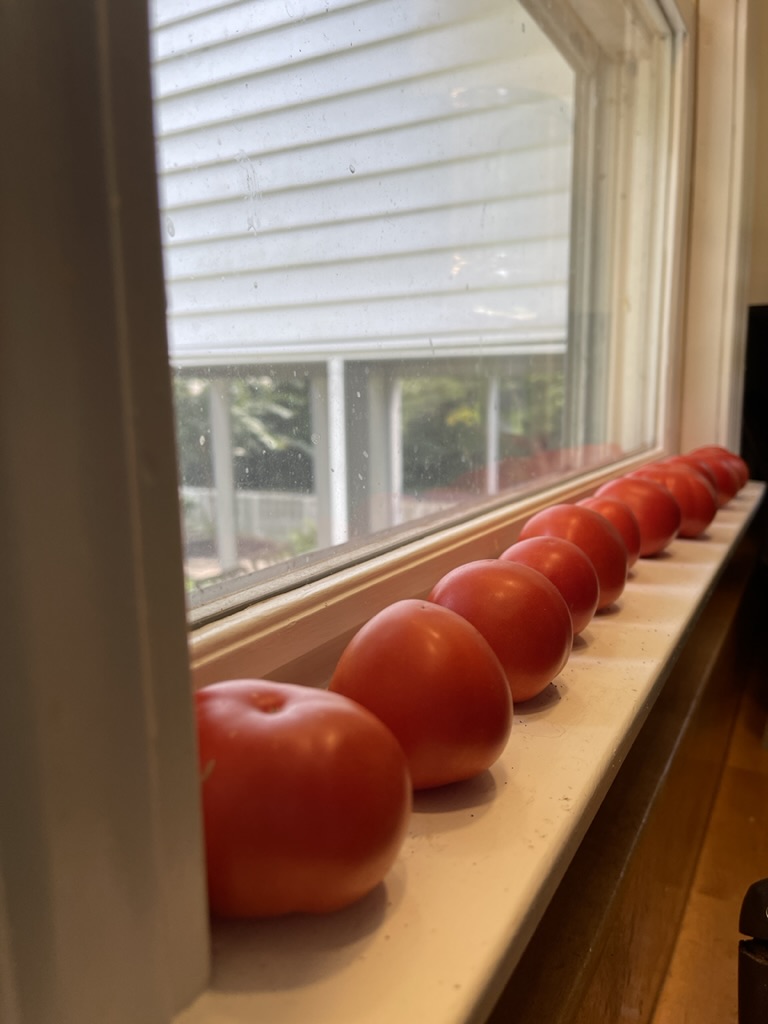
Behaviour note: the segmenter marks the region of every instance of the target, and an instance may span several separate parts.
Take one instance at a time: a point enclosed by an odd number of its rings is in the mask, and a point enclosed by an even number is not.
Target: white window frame
[[[145,9],[117,0],[45,2],[5,6],[0,17],[0,65],[4,96],[0,193],[3,230],[0,236],[0,382],[4,673],[0,725],[3,766],[0,796],[0,1017],[9,1024],[165,1022],[205,984],[208,952],[195,760],[187,661],[170,390],[166,359],[159,229],[156,220]],[[674,235],[683,238],[690,215],[693,241],[687,303],[671,300],[670,321],[685,325],[679,350],[670,354],[665,400],[665,448],[714,441],[737,447],[743,356],[744,179],[750,160],[744,131],[748,6],[735,0],[699,0],[696,22],[692,0],[677,4],[689,33],[684,67],[674,86],[689,104],[694,26],[699,25],[697,129],[692,204],[682,141]],[[257,612],[209,627],[191,639],[196,684],[240,665],[255,645],[248,632],[257,629],[260,670],[324,671],[350,626],[391,599],[420,592],[449,565],[498,548],[536,504],[532,501],[495,511],[294,595],[271,599]],[[536,498],[541,504],[593,486],[599,476]],[[672,271],[682,298],[686,277],[682,252],[676,251]],[[717,315],[703,315],[701,296],[716,307]],[[719,144],[724,122],[733,148]]]

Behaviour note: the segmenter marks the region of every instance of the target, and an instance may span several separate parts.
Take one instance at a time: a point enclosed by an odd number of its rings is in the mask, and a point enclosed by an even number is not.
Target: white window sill
[[[359,904],[335,915],[216,925],[213,931],[213,976],[209,990],[175,1019],[175,1024],[308,1024],[390,1024],[395,1019],[451,1024],[483,1021],[522,952],[666,678],[666,670],[763,497],[764,485],[751,483],[716,518],[704,540],[676,541],[662,558],[639,560],[617,608],[597,618],[577,641],[564,673],[539,699],[519,707],[508,748],[491,771],[468,783],[417,795],[411,830],[397,862],[384,884]]]

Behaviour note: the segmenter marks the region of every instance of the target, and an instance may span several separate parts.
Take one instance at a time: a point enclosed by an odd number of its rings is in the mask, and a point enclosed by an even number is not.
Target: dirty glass
[[[351,556],[470,511],[655,442],[663,299],[660,251],[665,232],[670,35],[650,5],[617,2],[528,5],[512,0],[153,0],[151,14],[158,176],[177,429],[187,588],[191,607],[340,553]]]

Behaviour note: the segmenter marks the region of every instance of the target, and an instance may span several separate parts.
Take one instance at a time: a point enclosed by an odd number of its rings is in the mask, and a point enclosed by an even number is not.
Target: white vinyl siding
[[[563,350],[567,319],[574,73],[518,3],[354,2],[327,9],[326,3],[201,5],[183,17],[168,0],[156,0],[153,38],[156,111],[172,361],[184,365],[298,361],[339,356],[356,359],[505,353],[542,344]]]

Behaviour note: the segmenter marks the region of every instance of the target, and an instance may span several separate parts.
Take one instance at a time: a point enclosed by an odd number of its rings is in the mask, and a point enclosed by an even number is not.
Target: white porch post
[[[402,381],[398,378],[390,378],[388,392],[388,424],[390,467],[391,520],[394,525],[403,522],[402,494],[403,490],[402,396]]]
[[[327,366],[327,406],[328,428],[330,516],[331,544],[341,544],[349,539],[349,524],[347,470],[346,404],[344,359],[336,357],[329,360]]]
[[[494,373],[487,379],[486,394],[486,490],[489,495],[496,495],[499,490],[500,425],[500,384],[498,375]]]
[[[344,359],[336,358],[328,360],[325,370],[313,373],[311,385],[311,428],[313,447],[315,492],[317,499],[317,538],[318,548],[346,542],[349,535],[349,523],[347,483],[346,424],[346,405],[344,385]]]
[[[230,411],[230,394],[228,381],[224,378],[217,378],[211,381],[210,394],[210,410],[213,472],[215,495],[215,530],[217,551],[222,573],[238,565],[234,479]]]

